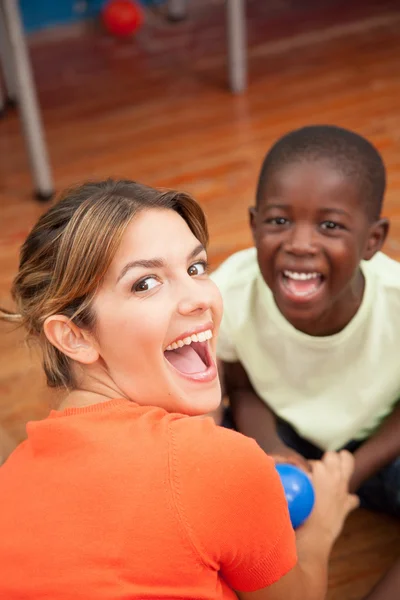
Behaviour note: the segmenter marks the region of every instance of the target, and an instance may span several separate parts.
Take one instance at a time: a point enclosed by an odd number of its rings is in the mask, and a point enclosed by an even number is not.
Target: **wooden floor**
[[[123,176],[154,185],[182,188],[195,195],[207,212],[211,231],[211,260],[213,267],[232,252],[251,244],[246,215],[247,206],[253,202],[257,173],[264,153],[276,138],[289,129],[309,123],[333,123],[354,129],[369,137],[383,153],[390,178],[385,211],[393,223],[386,251],[400,260],[400,2],[387,0],[324,0],[248,0],[250,88],[244,96],[234,97],[226,90],[224,10],[223,0],[192,0],[189,21],[176,25],[167,24],[158,13],[149,13],[147,25],[132,42],[112,41],[94,28],[52,34],[32,41],[32,56],[57,190],[84,179]],[[17,263],[19,246],[44,207],[32,202],[30,176],[17,112],[11,112],[0,124],[0,304],[12,307],[8,291]],[[334,553],[331,568],[329,600],[359,600],[400,552],[400,525],[391,519],[358,511],[349,521]],[[45,415],[56,398],[46,389],[34,352],[24,348],[22,333],[0,328],[0,443],[3,456],[24,436],[25,421]]]

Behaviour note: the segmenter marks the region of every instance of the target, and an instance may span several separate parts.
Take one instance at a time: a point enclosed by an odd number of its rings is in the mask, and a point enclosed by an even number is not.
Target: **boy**
[[[240,432],[254,438],[265,451],[284,460],[308,468],[307,459],[319,459],[325,450],[337,450],[344,447],[354,452],[356,466],[350,489],[358,492],[363,506],[400,515],[400,407],[396,405],[400,395],[400,265],[380,252],[388,232],[388,221],[380,216],[385,187],[385,168],[379,153],[367,140],[353,132],[334,126],[310,126],[288,133],[274,145],[265,158],[259,178],[255,207],[250,209],[250,222],[256,247],[233,254],[212,276],[224,298],[224,316],[220,332],[218,352],[222,365],[233,421]]]

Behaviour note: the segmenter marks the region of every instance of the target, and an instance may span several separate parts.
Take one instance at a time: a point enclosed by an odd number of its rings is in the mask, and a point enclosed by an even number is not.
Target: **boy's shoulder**
[[[256,248],[252,247],[235,253],[225,260],[210,276],[213,281],[217,284],[223,296],[229,293],[234,293],[242,290],[250,285],[257,279],[260,274],[257,258]]]
[[[380,288],[386,288],[400,294],[400,263],[382,252],[378,252],[370,261],[363,261],[362,265],[362,269],[366,277],[374,278],[376,285]]]

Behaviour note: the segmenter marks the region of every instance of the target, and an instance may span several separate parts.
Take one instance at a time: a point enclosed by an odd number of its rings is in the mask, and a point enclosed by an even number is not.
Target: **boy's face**
[[[257,210],[251,209],[251,223],[261,272],[275,299],[277,306],[288,321],[297,328],[315,335],[325,335],[343,327],[355,313],[362,298],[364,282],[358,266],[362,259],[370,259],[381,247],[386,236],[388,224],[383,220],[372,224],[369,219],[356,182],[340,173],[331,163],[323,160],[288,164],[276,172],[270,180],[265,182],[263,197]],[[319,322],[323,329],[314,326]]]

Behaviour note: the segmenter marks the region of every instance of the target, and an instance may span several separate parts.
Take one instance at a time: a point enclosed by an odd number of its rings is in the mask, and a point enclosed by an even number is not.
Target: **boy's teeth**
[[[213,337],[212,330],[207,330],[197,334],[193,334],[189,336],[171,343],[166,349],[166,351],[174,350],[182,347],[185,345],[189,345],[193,342],[205,342]]]
[[[311,273],[297,272],[287,271],[287,270],[283,272],[285,276],[291,279],[298,280],[308,280],[317,278],[321,275],[320,274],[316,272]]]

